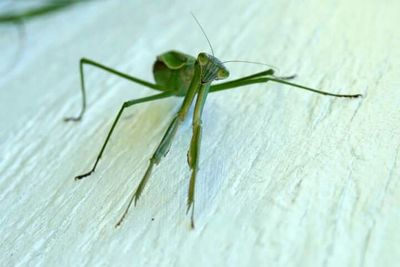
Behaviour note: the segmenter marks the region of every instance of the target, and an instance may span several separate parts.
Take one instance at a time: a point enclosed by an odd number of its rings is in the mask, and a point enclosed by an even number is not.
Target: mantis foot
[[[81,120],[82,116],[77,116],[79,117],[64,117],[64,122],[68,122],[72,121],[77,122]]]
[[[95,170],[92,170],[84,174],[76,176],[74,179],[75,181],[80,180],[86,177],[91,175],[94,171]]]

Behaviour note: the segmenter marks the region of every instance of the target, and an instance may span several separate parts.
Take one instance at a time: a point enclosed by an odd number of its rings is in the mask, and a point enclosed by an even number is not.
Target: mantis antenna
[[[192,16],[200,28],[205,37],[206,38],[210,48],[213,56],[214,56],[214,51],[210,41],[203,28],[198,20],[192,12],[190,12]]]
[[[221,62],[224,64],[227,63],[246,63],[260,65],[266,66],[276,70],[278,72],[279,72],[279,68],[276,67],[272,65],[260,62],[251,61],[241,60],[227,60],[229,61],[225,61]]]
[[[253,64],[262,65],[275,69],[279,72],[279,70],[277,67],[267,64],[259,62],[248,61],[238,60],[230,60],[222,62],[223,64],[226,63],[237,62],[244,63],[248,63]],[[190,12],[190,13],[194,19],[201,30],[207,41],[211,50],[213,57],[214,55],[214,51],[210,41],[202,26],[196,17],[193,13],[194,12]]]

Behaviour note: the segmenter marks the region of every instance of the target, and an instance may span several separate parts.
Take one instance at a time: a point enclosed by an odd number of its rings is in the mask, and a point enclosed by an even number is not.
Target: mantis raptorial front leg
[[[195,186],[196,178],[198,170],[201,140],[202,130],[202,124],[201,117],[204,105],[206,100],[210,85],[204,85],[200,88],[196,102],[195,108],[193,116],[193,133],[191,141],[189,150],[187,156],[189,167],[191,168],[192,172],[190,180],[188,193],[187,212],[192,208],[191,221],[191,227],[194,228],[194,208]]]
[[[198,69],[196,69],[196,72],[180,109],[174,117],[169,126],[161,141],[153,155],[150,159],[149,165],[144,175],[137,188],[131,197],[125,210],[123,214],[120,219],[115,226],[118,227],[122,223],[133,202],[135,206],[148,181],[154,165],[158,165],[162,158],[166,156],[170,148],[178,128],[185,118],[188,111],[198,90],[198,85],[200,81],[200,73]]]

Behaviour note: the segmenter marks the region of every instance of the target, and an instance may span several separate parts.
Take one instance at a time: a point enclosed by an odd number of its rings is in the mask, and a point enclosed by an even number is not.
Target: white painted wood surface
[[[6,72],[3,68],[0,85],[0,266],[366,266],[397,266],[400,260],[400,184],[399,180],[400,116],[400,62],[399,1],[350,0],[328,1],[189,1],[98,1],[79,5],[51,16],[27,23],[23,54],[16,67]],[[224,60],[232,59],[255,60],[278,66],[282,75],[298,73],[297,83],[344,93],[363,93],[365,98],[357,100],[337,99],[313,94],[277,84],[257,85],[210,95],[205,108],[202,151],[196,199],[196,230],[189,229],[190,218],[185,213],[189,171],[185,159],[191,132],[189,119],[180,131],[169,154],[156,169],[138,205],[131,210],[122,227],[115,229],[114,225],[147,167],[148,160],[182,99],[170,99],[142,105],[128,111],[118,127],[95,174],[83,181],[75,182],[72,178],[90,167],[123,100],[149,95],[152,91],[96,70],[87,68],[89,109],[82,123],[63,123],[62,116],[78,114],[80,102],[78,63],[80,57],[85,56],[139,77],[152,80],[151,65],[156,55],[173,48],[196,55],[200,51],[208,51],[207,43],[190,15],[190,10],[195,13],[211,39],[217,56]],[[1,26],[0,31],[0,68],[14,59],[17,40],[14,28]],[[262,70],[261,66],[230,64],[231,76],[238,77]]]

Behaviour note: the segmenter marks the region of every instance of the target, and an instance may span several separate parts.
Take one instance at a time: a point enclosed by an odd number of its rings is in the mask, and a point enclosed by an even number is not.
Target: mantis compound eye
[[[198,60],[201,66],[202,65],[206,65],[208,63],[209,59],[206,53],[200,53],[198,56]]]
[[[229,71],[227,70],[228,69],[222,68],[218,70],[216,79],[218,80],[225,79],[228,77],[229,77]]]

